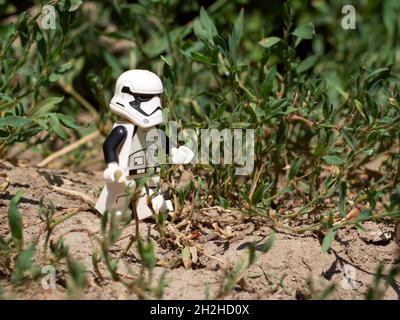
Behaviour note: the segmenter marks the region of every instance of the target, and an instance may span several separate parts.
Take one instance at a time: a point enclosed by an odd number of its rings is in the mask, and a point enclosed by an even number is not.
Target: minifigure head
[[[163,86],[159,77],[155,74],[146,70],[134,69],[122,73],[117,80],[114,95],[110,103],[110,109],[115,113],[127,119],[135,125],[144,128],[154,126],[163,122],[163,116],[161,106],[160,94],[163,94]]]

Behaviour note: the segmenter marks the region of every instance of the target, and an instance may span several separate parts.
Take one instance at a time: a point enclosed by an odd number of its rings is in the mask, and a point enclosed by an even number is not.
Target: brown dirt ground
[[[393,225],[369,222],[364,225],[369,230],[360,236],[354,228],[341,229],[328,254],[321,251],[321,240],[314,234],[300,236],[282,232],[278,232],[272,249],[265,254],[258,252],[256,263],[245,271],[243,278],[238,284],[225,298],[236,299],[296,299],[309,298],[311,290],[307,283],[307,279],[312,279],[314,290],[320,292],[332,284],[336,284],[336,290],[328,297],[334,299],[361,299],[367,288],[373,281],[375,271],[379,263],[384,263],[386,272],[400,255],[399,248],[393,239]],[[178,226],[179,231],[173,228],[176,238],[167,240],[159,234],[154,223],[149,221],[139,223],[142,236],[150,235],[156,246],[156,280],[167,267],[165,299],[204,299],[206,284],[208,284],[211,299],[215,295],[223,278],[224,269],[233,266],[237,260],[248,255],[247,244],[253,241],[263,242],[272,230],[261,218],[250,218],[236,212],[225,211],[219,208],[211,208],[194,212],[190,224]],[[73,257],[84,263],[88,271],[88,284],[82,299],[137,299],[136,294],[129,291],[120,283],[111,280],[104,266],[100,266],[105,279],[100,283],[95,280],[91,258],[92,251],[96,245],[93,236],[99,235],[100,217],[82,201],[71,197],[53,189],[44,176],[49,176],[59,182],[61,188],[83,192],[94,199],[102,186],[102,171],[73,173],[66,170],[51,170],[28,167],[15,167],[3,161],[0,165],[1,176],[7,175],[10,183],[6,190],[0,192],[0,236],[9,237],[9,229],[7,219],[7,210],[10,200],[18,189],[25,191],[19,207],[24,219],[25,235],[25,244],[36,239],[43,225],[38,216],[39,200],[44,195],[53,202],[59,217],[70,209],[82,207],[81,213],[55,228],[52,239],[63,236]],[[67,297],[65,284],[58,280],[56,290],[44,290],[39,281],[25,283],[13,291],[9,282],[9,278],[0,272],[0,287],[5,288],[5,296],[9,298],[32,299],[63,299]],[[198,259],[186,269],[182,263],[177,233],[183,236],[196,235],[191,242],[197,247]],[[121,274],[128,274],[128,267],[135,271],[139,269],[135,245],[123,259],[118,271]],[[357,290],[347,289],[342,286],[344,280],[343,271],[346,265],[354,267]],[[394,285],[386,291],[384,299],[400,299],[400,286]],[[115,245],[115,254],[122,252],[129,240],[128,236]],[[134,232],[134,223],[124,231],[123,237]],[[39,244],[45,241],[41,235]]]

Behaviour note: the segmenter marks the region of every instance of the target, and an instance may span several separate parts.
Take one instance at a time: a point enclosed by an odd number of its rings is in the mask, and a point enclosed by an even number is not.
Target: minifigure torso
[[[127,176],[136,178],[142,176],[151,170],[153,172],[159,172],[160,168],[159,163],[147,158],[150,153],[157,157],[156,151],[152,153],[148,152],[148,145],[153,142],[157,141],[159,137],[154,131],[155,127],[145,128],[141,128],[129,123],[116,123],[113,127],[124,126],[127,130],[127,136],[121,147],[119,154],[119,165],[124,169]]]

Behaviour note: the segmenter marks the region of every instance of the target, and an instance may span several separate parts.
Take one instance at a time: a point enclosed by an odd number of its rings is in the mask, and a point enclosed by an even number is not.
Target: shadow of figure
[[[332,279],[333,275],[339,273],[344,273],[336,268],[339,263],[343,270],[344,264],[349,265],[358,270],[372,276],[376,276],[376,272],[371,272],[362,268],[350,261],[342,257],[331,247],[327,253],[333,253],[335,257],[335,261],[331,264],[330,268],[321,274],[325,279],[330,280]],[[388,283],[393,289],[397,295],[397,299],[400,299],[400,284],[394,279]],[[395,259],[393,268],[397,268],[400,273],[400,248],[397,252],[396,260]],[[382,276],[385,280],[388,276],[388,274],[382,274]]]
[[[39,206],[41,201],[33,199],[25,197],[22,196],[19,202],[19,203],[26,204],[34,205]],[[0,194],[0,199],[3,200],[7,200],[11,201],[11,200],[14,196],[12,193],[11,195],[8,191],[3,194]],[[66,207],[60,206],[55,206],[55,209],[58,210],[62,210],[66,209]],[[2,205],[5,206],[5,204]]]

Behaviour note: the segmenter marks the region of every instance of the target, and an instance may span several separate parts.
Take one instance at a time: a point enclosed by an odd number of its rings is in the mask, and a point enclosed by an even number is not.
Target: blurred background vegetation
[[[247,127],[256,129],[255,166],[253,174],[245,177],[234,176],[232,165],[193,166],[194,178],[191,185],[179,194],[182,203],[189,198],[192,189],[198,190],[196,206],[206,202],[228,207],[232,206],[244,208],[250,214],[269,216],[272,207],[276,213],[271,219],[296,218],[306,214],[312,216],[306,228],[331,228],[348,223],[346,216],[356,207],[363,220],[397,215],[397,185],[399,181],[399,70],[400,2],[393,0],[366,0],[354,2],[356,13],[356,30],[346,30],[341,27],[342,7],[352,1],[248,1],[244,0],[190,1],[169,0],[137,1],[28,1],[16,3],[1,0],[0,51],[0,151],[10,159],[18,158],[18,153],[11,154],[12,146],[19,142],[22,149],[34,151],[42,159],[74,141],[98,130],[104,137],[109,131],[114,119],[108,108],[116,79],[123,71],[135,68],[150,69],[162,77],[166,89],[162,100],[169,120],[177,120],[181,126],[199,128]],[[97,138],[63,157],[63,166],[79,170],[103,167],[99,154],[101,139]],[[46,4],[53,5],[56,15],[56,29],[40,29],[42,7]],[[288,214],[286,202],[289,198],[298,210]],[[171,172],[167,170],[166,177],[171,179]],[[377,208],[378,201],[385,203]]]

